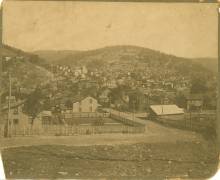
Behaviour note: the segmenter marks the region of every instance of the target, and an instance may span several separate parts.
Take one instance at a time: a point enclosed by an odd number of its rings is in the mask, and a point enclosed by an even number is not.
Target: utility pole
[[[135,113],[135,101],[133,99],[133,119],[134,121]]]
[[[81,78],[80,76],[79,83],[79,109],[80,119],[81,117],[81,109],[82,111],[81,102]]]
[[[9,71],[9,90],[8,105],[8,113],[7,128],[7,137],[10,137],[11,133],[11,118],[10,120],[11,116],[10,118],[11,102],[10,103],[11,98],[11,74]]]

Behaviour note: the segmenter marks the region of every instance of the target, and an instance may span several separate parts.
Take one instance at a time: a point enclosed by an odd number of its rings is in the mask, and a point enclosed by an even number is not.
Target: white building
[[[100,106],[95,98],[89,96],[87,97],[82,99],[76,100],[73,102],[73,112],[96,112],[98,107]]]

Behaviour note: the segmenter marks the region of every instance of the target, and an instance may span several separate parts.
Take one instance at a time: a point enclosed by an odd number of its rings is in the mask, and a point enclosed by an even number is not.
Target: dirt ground
[[[218,155],[214,145],[207,142],[207,144],[198,144],[187,142],[178,143],[164,143],[144,144],[120,145],[108,146],[104,145],[92,146],[80,146],[48,145],[21,147],[12,148],[3,150],[2,154],[7,178],[53,178],[83,178],[87,177],[91,178],[106,177],[108,178],[113,177],[130,177],[143,179],[147,178],[154,179],[162,179],[174,177],[203,178],[210,177],[215,173],[218,161]]]

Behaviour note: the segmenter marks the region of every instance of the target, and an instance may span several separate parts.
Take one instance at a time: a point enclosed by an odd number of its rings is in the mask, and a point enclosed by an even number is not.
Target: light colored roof
[[[150,107],[153,111],[155,113],[158,115],[166,115],[179,114],[183,114],[184,112],[182,108],[180,108],[176,105],[151,105]]]

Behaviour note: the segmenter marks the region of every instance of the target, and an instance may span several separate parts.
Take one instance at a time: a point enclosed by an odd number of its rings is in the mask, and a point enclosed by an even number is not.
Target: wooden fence
[[[14,126],[12,127],[10,132],[11,136],[29,136],[33,135],[52,136],[65,136],[78,135],[76,134],[83,135],[99,134],[104,133],[143,133],[145,129],[144,128],[144,127],[129,126],[118,124],[114,124],[110,125],[97,126],[87,125],[79,125],[75,126],[63,125],[47,125],[39,127],[31,127],[31,125],[26,126],[22,127],[18,127]],[[0,136],[4,138],[4,127],[0,127]]]
[[[76,112],[72,113],[66,113],[62,114],[62,117],[65,118],[106,118],[110,116],[110,113],[106,113],[90,112],[88,113],[84,112],[78,113],[80,112]]]
[[[211,132],[215,130],[216,117],[217,118],[215,114],[207,114],[209,115],[201,114],[187,114],[181,119],[176,120],[171,118],[157,118],[157,122],[158,121],[166,125],[167,125],[178,128],[183,129],[191,130],[196,131],[203,132],[208,131],[206,132],[213,133]]]
[[[83,118],[112,118],[116,120],[117,121],[121,122],[120,124],[116,124],[112,123],[100,125],[92,124],[94,125],[88,124],[63,124],[46,124],[38,126],[37,127],[29,125],[21,126],[20,125],[16,126],[15,125],[11,127],[10,132],[11,136],[24,136],[39,135],[46,136],[50,135],[57,136],[69,136],[79,134],[84,135],[89,134],[114,133],[144,133],[145,131],[145,126],[124,117],[122,117],[108,113],[98,113],[94,112],[96,113],[69,113],[62,114],[63,118],[67,120],[68,118],[72,119]],[[4,130],[5,130],[4,126],[0,126],[0,137],[4,137]]]
[[[124,124],[131,126],[145,127],[146,126],[142,124],[137,122],[134,120],[127,118],[123,116],[118,115],[111,113],[110,116],[111,118],[116,120]]]

